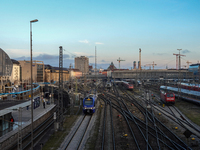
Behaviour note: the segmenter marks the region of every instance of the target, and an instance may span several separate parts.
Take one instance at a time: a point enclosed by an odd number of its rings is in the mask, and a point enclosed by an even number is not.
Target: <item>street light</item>
[[[31,62],[31,150],[33,150],[33,88],[32,73],[32,23],[37,22],[39,21],[36,19],[35,20],[31,20],[30,23],[30,48]]]

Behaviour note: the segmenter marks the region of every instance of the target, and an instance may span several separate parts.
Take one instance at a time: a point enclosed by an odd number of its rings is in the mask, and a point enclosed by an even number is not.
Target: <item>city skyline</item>
[[[74,67],[74,57],[85,56],[89,58],[90,65],[95,63],[95,45],[97,50],[97,66],[106,69],[112,61],[117,68],[119,64],[117,60],[119,58],[126,60],[120,63],[120,69],[131,69],[133,66],[133,61],[139,62],[139,47],[142,50],[141,55],[142,69],[147,64],[157,63],[156,69],[176,68],[176,57],[173,53],[179,54],[178,49],[182,49],[181,53],[187,57],[182,57],[181,62],[182,69],[186,65],[186,61],[190,61],[194,64],[199,61],[200,37],[199,39],[200,31],[199,29],[200,23],[199,19],[200,13],[199,7],[200,1],[165,0],[131,0],[124,1],[120,0],[98,1],[91,1],[87,0],[83,2],[79,0],[71,1],[38,1],[38,0],[29,2],[24,0],[18,1],[10,0],[12,1],[2,1],[0,7],[1,11],[0,38],[0,47],[8,54],[11,59],[22,60],[30,60],[30,21],[34,19],[40,20],[32,25],[33,33],[33,60],[40,60],[47,64],[54,66],[58,66],[59,46],[63,46],[64,61],[63,66],[68,68],[71,62]]]

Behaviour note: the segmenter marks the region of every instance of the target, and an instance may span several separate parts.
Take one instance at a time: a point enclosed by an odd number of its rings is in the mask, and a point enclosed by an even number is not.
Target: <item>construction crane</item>
[[[180,65],[181,67],[180,63],[181,65],[180,56],[185,56],[187,55],[177,54],[173,53],[173,55],[176,55],[176,70],[180,69],[181,68]],[[179,67],[178,68],[178,66],[179,66]]]
[[[193,62],[186,61],[188,62],[186,62],[187,64],[187,68],[189,68],[189,64]]]
[[[151,65],[153,68],[154,71],[154,66],[158,65],[154,63],[154,60],[152,64],[146,64],[145,67],[148,66],[149,66],[150,71],[151,69]]]
[[[119,59],[116,60],[119,61],[119,71],[120,69],[120,61],[124,61],[126,60],[121,60],[119,56]]]

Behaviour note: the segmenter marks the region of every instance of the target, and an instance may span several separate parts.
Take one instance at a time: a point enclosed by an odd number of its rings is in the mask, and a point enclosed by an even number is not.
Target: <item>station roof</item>
[[[29,105],[30,105],[31,101],[26,101],[22,100],[24,101],[19,100],[21,101],[17,100],[1,100],[0,103],[0,116],[2,116],[11,112],[15,110],[19,109],[19,107],[25,107]]]

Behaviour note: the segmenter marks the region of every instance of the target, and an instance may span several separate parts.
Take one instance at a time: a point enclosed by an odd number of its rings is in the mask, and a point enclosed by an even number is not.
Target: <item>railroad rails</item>
[[[108,100],[103,99],[105,104],[104,111],[103,124],[102,137],[102,141],[101,148],[102,150],[107,149],[111,149],[115,150],[116,148],[115,149],[115,144],[114,127],[113,123],[112,106],[112,102],[107,99]],[[106,105],[109,104],[109,106]]]
[[[76,149],[78,150],[80,148],[82,149],[84,147],[85,143],[83,140],[86,139],[85,137],[90,129],[91,128],[91,124],[90,124],[92,119],[92,115],[82,115],[80,119],[78,121],[74,127],[74,128],[70,134],[68,134],[68,135],[65,139],[63,143],[60,147],[60,150],[72,150]]]
[[[34,138],[33,136],[34,143],[37,143],[50,128],[54,123],[55,121],[53,118],[53,114],[50,116],[42,123],[36,128],[33,131],[33,132]],[[31,147],[31,133],[28,134],[24,137],[22,139],[22,150],[30,149]],[[17,149],[18,143],[14,144],[13,145],[11,148],[8,149]]]
[[[165,106],[165,108],[164,108],[156,103],[151,101],[148,102],[150,102],[152,107],[163,114],[168,118],[172,120],[173,121],[178,124],[186,130],[189,130],[194,135],[198,137],[199,139],[200,137],[200,129],[198,128],[185,117],[176,107],[172,105],[173,106]]]
[[[188,130],[195,136],[199,138],[200,138],[200,128],[199,128],[187,119],[174,105],[170,106],[167,105],[164,107],[161,106],[157,103],[151,100],[147,102],[150,103],[152,107],[163,114],[168,118],[175,122],[175,123],[179,125],[186,130]],[[154,95],[156,100],[159,101],[160,101],[160,97],[155,95]],[[140,100],[147,101],[144,98]],[[149,91],[150,92],[153,90]],[[135,92],[134,94],[136,94]]]
[[[119,122],[123,122],[123,131],[127,131],[123,134],[120,134],[122,138],[126,137],[127,146],[137,149],[188,149],[186,148],[191,149],[179,138],[164,125],[154,114],[152,108],[148,109],[149,108],[142,106],[148,103],[144,102],[141,105],[135,98],[130,95],[124,90],[120,91],[116,88],[114,88],[115,94],[107,92],[103,92],[103,94],[99,95],[99,97],[109,104],[112,102],[112,108],[118,113],[120,117]],[[119,131],[117,133],[115,126],[114,127],[114,133],[116,148],[123,147],[124,149],[125,144],[120,144],[120,141],[118,135],[117,135]],[[125,94],[123,95],[119,94],[118,92],[123,93]],[[116,118],[114,116],[114,122]]]

